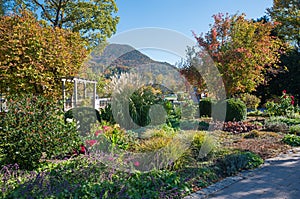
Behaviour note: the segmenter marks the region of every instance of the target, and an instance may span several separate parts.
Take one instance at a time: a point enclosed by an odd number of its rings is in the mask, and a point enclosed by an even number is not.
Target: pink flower
[[[114,159],[114,158],[110,156],[108,159],[109,161],[113,161]]]
[[[294,105],[294,100],[293,101],[292,99],[291,104]]]
[[[281,91],[284,93],[282,94],[286,94],[286,90]]]
[[[140,163],[137,161],[136,161],[132,164],[135,164],[133,165],[137,167],[140,166]]]
[[[97,143],[97,140],[86,140],[86,143],[91,146],[92,146]]]
[[[96,138],[99,134],[103,133],[103,131],[101,130],[97,130],[95,133]]]
[[[108,126],[103,126],[103,130],[106,131],[107,131],[111,128]]]

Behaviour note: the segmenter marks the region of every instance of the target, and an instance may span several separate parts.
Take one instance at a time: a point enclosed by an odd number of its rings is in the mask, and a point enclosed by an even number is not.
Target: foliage
[[[1,90],[9,88],[6,92],[20,94],[29,92],[37,95],[41,94],[58,99],[61,97],[61,77],[76,76],[87,53],[85,46],[85,42],[80,38],[79,34],[57,28],[53,28],[37,21],[32,15],[27,12],[22,12],[20,16],[16,15],[0,17],[0,66],[1,72],[0,84]]]
[[[244,138],[248,139],[252,138],[256,138],[260,136],[260,132],[256,130],[253,130],[248,133],[244,135]]]
[[[291,146],[296,146],[294,147],[300,146],[300,136],[292,134],[289,134],[285,135],[282,141],[287,144]]]
[[[295,134],[300,136],[300,124],[296,125],[290,126],[289,131],[291,134]]]
[[[295,47],[299,49],[300,45],[299,26],[300,26],[299,19],[300,10],[299,7],[299,2],[296,0],[273,0],[273,6],[267,10],[269,15],[271,16],[273,20],[280,23],[279,27],[277,29],[278,34],[284,39],[291,42],[291,43],[295,45]]]
[[[218,120],[221,121],[225,119],[226,123],[228,121],[241,121],[245,119],[246,119],[247,109],[246,111],[246,106],[241,100],[233,98],[229,99],[217,102],[215,106],[216,107],[216,111],[214,112],[212,116],[214,120]],[[225,116],[221,114],[223,113],[218,110],[223,110],[219,107],[224,107],[222,106],[226,105],[226,116]]]
[[[207,51],[214,61],[222,76],[227,94],[228,97],[238,93],[254,91],[256,87],[264,81],[264,73],[270,69],[274,69],[275,64],[278,62],[279,55],[283,52],[283,44],[281,40],[270,35],[272,30],[276,25],[272,23],[254,22],[250,20],[246,20],[244,15],[235,15],[230,17],[229,15],[218,14],[213,16],[215,21],[210,30],[205,36],[195,36],[198,43],[205,51]]]
[[[131,149],[135,146],[136,143],[135,138],[133,135],[123,129],[122,130],[118,124],[112,125],[108,123],[104,124],[95,123],[92,127],[90,133],[86,136],[84,137],[85,143],[89,150],[93,150],[95,151],[99,150],[103,152],[109,152],[115,149],[115,148],[124,150]]]
[[[132,118],[134,122],[140,126],[146,126],[150,124],[152,118],[150,116],[149,112],[152,105],[157,104],[161,101],[155,93],[155,91],[150,87],[144,87],[134,92],[130,98],[129,109],[131,118]],[[165,123],[164,118],[159,118],[161,123]],[[156,112],[158,118],[160,116],[159,112]],[[161,116],[164,117],[164,115]]]
[[[245,94],[240,95],[240,99],[245,103],[247,108],[249,109],[256,110],[258,106],[259,105],[261,100],[257,97],[254,95],[247,93],[243,93]]]
[[[282,116],[279,116],[275,117],[271,117],[265,121],[267,122],[265,123],[279,122],[287,124],[285,125],[291,126],[295,125],[300,124],[300,118],[290,118]]]
[[[242,170],[249,169],[253,169],[257,167],[263,163],[263,159],[262,159],[257,155],[253,153],[249,152],[235,152],[237,153],[230,154],[221,159],[217,161],[216,165],[219,169],[219,173],[224,176],[228,176],[233,175]]]
[[[267,102],[266,106],[267,110],[267,113],[271,116],[281,116],[294,117],[295,113],[295,112],[299,112],[299,109],[297,105],[295,108],[295,100],[294,96],[291,96],[286,93],[286,90],[283,90],[282,95],[280,98],[280,100],[278,103],[272,102]]]
[[[181,119],[194,119],[196,115],[197,109],[196,105],[195,105],[193,100],[186,100],[181,102]]]
[[[111,108],[111,104],[109,104],[103,108],[100,109],[100,115],[101,121],[105,121],[111,124],[115,124],[116,123],[113,116]]]
[[[53,27],[56,27],[70,30],[74,32],[80,33],[81,36],[89,41],[91,46],[96,46],[105,41],[106,37],[109,37],[116,32],[116,26],[119,21],[119,17],[115,16],[118,9],[116,5],[114,0],[95,0],[91,1],[77,0],[44,1],[32,0],[12,0],[15,6],[20,6],[24,8],[32,11],[39,19],[41,18]],[[17,12],[16,8],[14,11]]]
[[[99,162],[88,159],[79,158],[58,164],[53,164],[48,165],[40,171],[27,172],[19,169],[17,165],[8,166],[1,169],[0,176],[3,180],[0,181],[1,188],[4,188],[0,195],[1,197],[12,198],[32,197],[37,198],[71,198],[75,197],[84,198],[136,198],[136,199],[144,197],[149,198],[163,198],[167,197],[176,198],[180,198],[185,194],[190,193],[190,186],[186,180],[177,172],[165,170],[155,170],[145,173],[131,173],[121,172],[108,168]]]
[[[141,141],[136,148],[137,151],[142,152],[151,152],[156,150],[161,149],[166,146],[169,145],[172,139],[173,138],[163,137],[151,137],[153,138],[146,139]]]
[[[101,123],[101,118],[98,110],[90,107],[78,107],[68,110],[65,114],[65,119],[75,119],[76,123],[77,122],[78,130],[82,135],[86,135],[89,131],[90,133],[91,125],[97,122]]]
[[[267,130],[275,132],[288,132],[289,127],[288,126],[285,122],[278,120],[274,120],[270,119],[272,120],[266,120],[265,122],[264,129]]]
[[[18,163],[23,168],[30,169],[38,165],[42,155],[47,158],[51,158],[63,154],[71,152],[78,147],[79,139],[75,123],[65,123],[63,113],[61,110],[61,106],[53,101],[40,96],[27,95],[23,96],[13,95],[9,97],[8,110],[9,110],[1,121],[0,140],[0,147],[3,152],[4,157],[3,162],[9,164]]]
[[[206,83],[202,76],[203,74],[200,73],[198,69],[199,69],[199,64],[200,66],[198,55],[195,47],[187,47],[186,54],[186,59],[181,61],[180,63],[177,63],[177,67],[180,68],[180,73],[185,77],[189,84],[197,88],[197,92],[198,94],[205,89],[206,85]]]
[[[190,148],[192,152],[193,158],[195,159],[199,159],[203,158],[203,155],[208,156],[206,155],[211,155],[216,147],[216,143],[211,136],[210,136],[205,132],[201,132],[201,131],[194,134],[192,141]],[[202,147],[211,149],[208,154],[202,154],[201,148],[204,148]],[[203,145],[205,144],[206,146]],[[207,158],[206,156],[205,158]]]
[[[258,130],[262,128],[260,125],[249,123],[251,122],[234,122],[228,121],[230,122],[225,122],[224,125],[223,130],[225,131],[235,133],[233,134],[249,132],[253,130]]]
[[[203,98],[205,99],[201,99],[199,103],[199,105],[200,117],[204,116],[211,117],[212,107],[216,102],[214,101],[210,98]]]

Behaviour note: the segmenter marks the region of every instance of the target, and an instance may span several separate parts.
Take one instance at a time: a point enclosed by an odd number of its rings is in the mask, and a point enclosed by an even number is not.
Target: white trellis
[[[89,80],[81,78],[75,77],[69,77],[65,78],[62,78],[62,87],[63,105],[64,106],[63,108],[65,112],[67,108],[66,103],[66,82],[72,82],[74,85],[73,95],[70,108],[73,108],[78,106],[78,83],[83,83],[84,89],[83,96],[84,100],[87,96],[87,84],[90,83],[94,85],[93,88],[93,101],[92,99],[93,108],[96,108],[96,89],[97,81]]]

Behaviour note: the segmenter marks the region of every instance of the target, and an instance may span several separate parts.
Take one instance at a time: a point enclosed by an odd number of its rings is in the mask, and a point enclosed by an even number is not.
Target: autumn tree
[[[57,98],[61,97],[61,78],[68,76],[75,76],[79,70],[87,54],[86,46],[86,42],[81,38],[79,34],[68,30],[64,30],[58,27],[53,28],[45,24],[41,24],[34,16],[27,12],[23,12],[22,15],[5,16],[0,18],[0,79],[0,89],[7,88],[9,93],[16,93],[20,94],[29,92],[35,94],[41,94]]]
[[[264,75],[267,70],[274,69],[279,60],[280,54],[284,52],[284,46],[282,41],[275,37],[270,35],[276,24],[272,23],[255,22],[245,19],[245,15],[236,15],[232,16],[219,14],[213,16],[215,24],[211,25],[210,31],[204,35],[197,36],[195,33],[195,37],[200,47],[210,55],[214,61],[224,81],[226,92],[228,97],[237,94],[245,92],[250,92],[255,90],[257,86],[265,80]]]
[[[103,42],[108,37],[112,36],[116,31],[116,26],[119,20],[119,16],[116,16],[117,8],[116,4],[114,0],[95,0],[91,1],[81,0],[47,0],[43,1],[37,0],[9,0],[11,1],[10,5],[14,7],[21,7],[29,10],[35,13],[38,19],[43,19],[47,22],[53,27],[57,27],[70,30],[74,32],[79,32],[81,36],[89,41],[90,46],[96,46]]]

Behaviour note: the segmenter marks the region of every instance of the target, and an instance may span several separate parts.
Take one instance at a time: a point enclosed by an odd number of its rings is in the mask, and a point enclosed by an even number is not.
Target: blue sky
[[[263,16],[266,12],[266,8],[271,8],[273,0],[212,0],[208,1],[198,0],[115,0],[119,9],[117,16],[120,16],[120,21],[117,27],[117,31],[116,36],[125,31],[129,31],[133,29],[151,27],[164,28],[177,31],[192,39],[193,39],[191,31],[194,31],[198,34],[209,31],[209,24],[213,23],[212,15],[219,13],[227,13],[231,14],[242,13],[246,13],[246,18],[255,19]],[[148,49],[143,52],[147,54],[153,58],[162,61],[174,62],[177,58],[154,50]],[[163,54],[165,56],[159,56]]]

